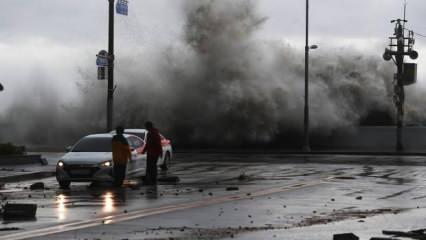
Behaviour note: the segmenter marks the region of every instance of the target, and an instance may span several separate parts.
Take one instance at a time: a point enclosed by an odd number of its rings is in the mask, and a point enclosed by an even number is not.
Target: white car
[[[61,188],[68,188],[71,182],[96,182],[113,181],[112,169],[113,165],[112,158],[112,142],[113,134],[95,134],[84,137],[77,142],[74,146],[70,148],[68,153],[63,156],[58,162],[56,168],[56,178]],[[124,134],[132,150],[132,159],[128,162],[126,176],[127,178],[136,177],[144,175],[146,164],[146,154],[142,154],[143,148],[145,144],[143,139],[134,135]]]
[[[157,163],[159,167],[163,170],[167,170],[171,162],[173,155],[173,151],[171,141],[163,136],[164,135],[160,134],[161,139],[161,143],[163,151],[163,155],[159,158]],[[124,132],[125,134],[129,134],[137,136],[143,140],[145,142],[146,142],[146,138],[148,131],[145,129],[125,129]],[[115,134],[115,131],[112,131],[111,134]]]

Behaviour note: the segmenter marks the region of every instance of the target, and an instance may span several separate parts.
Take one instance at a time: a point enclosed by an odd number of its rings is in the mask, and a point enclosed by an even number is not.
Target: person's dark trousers
[[[126,164],[114,164],[114,169],[113,167],[114,173],[114,185],[117,186],[122,186],[123,182],[125,178],[126,172]]]
[[[153,185],[157,184],[157,165],[158,157],[160,156],[155,156],[148,154],[147,155],[147,162],[146,175],[145,180],[146,180],[145,184],[149,185]]]

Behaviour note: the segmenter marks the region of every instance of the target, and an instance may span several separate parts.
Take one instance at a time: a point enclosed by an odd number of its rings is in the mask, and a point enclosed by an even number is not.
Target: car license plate
[[[91,173],[89,169],[76,169],[69,171],[72,173],[70,174],[77,175],[89,175]]]

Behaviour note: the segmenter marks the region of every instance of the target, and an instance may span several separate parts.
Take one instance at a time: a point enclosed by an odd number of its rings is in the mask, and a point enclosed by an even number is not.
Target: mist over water
[[[183,8],[186,20],[181,41],[173,43],[163,49],[117,56],[116,75],[118,81],[115,96],[115,123],[131,128],[140,128],[147,119],[152,120],[165,135],[181,146],[234,146],[286,144],[299,147],[303,130],[304,84],[304,49],[296,49],[280,40],[263,40],[257,33],[268,19],[258,12],[256,1],[242,0],[199,0],[185,2]],[[321,141],[337,132],[352,131],[365,119],[377,112],[379,120],[386,124],[392,121],[393,111],[391,81],[394,70],[393,65],[383,61],[380,56],[370,56],[363,53],[345,50],[311,55],[310,81],[311,91],[311,127],[314,141]],[[70,102],[62,101],[60,94],[51,94],[48,81],[33,87],[30,94],[23,91],[0,118],[0,141],[13,141],[37,145],[70,144],[85,134],[103,132],[105,127],[106,85],[92,80],[97,78],[89,62],[86,68],[78,69],[83,80],[78,81],[79,97]],[[425,119],[422,109],[419,110],[421,91],[407,99],[407,120],[421,122]]]

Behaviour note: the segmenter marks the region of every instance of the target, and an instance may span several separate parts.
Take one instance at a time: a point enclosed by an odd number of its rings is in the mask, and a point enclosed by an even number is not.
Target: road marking
[[[156,215],[196,208],[205,207],[217,204],[254,198],[268,195],[278,193],[325,184],[327,180],[331,180],[333,178],[328,177],[321,179],[293,184],[286,186],[277,187],[249,192],[251,193],[246,192],[230,195],[214,197],[194,201],[163,206],[154,208],[137,210],[131,212],[118,214],[86,220],[64,224],[16,233],[0,236],[0,240],[18,240],[38,237],[76,230],[126,221]]]

